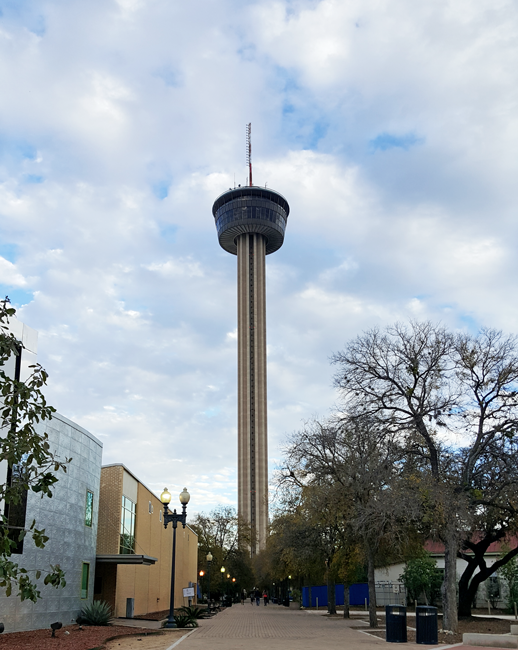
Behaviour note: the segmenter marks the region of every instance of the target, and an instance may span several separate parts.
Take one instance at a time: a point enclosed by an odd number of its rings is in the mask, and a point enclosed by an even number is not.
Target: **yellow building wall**
[[[159,499],[139,482],[136,509],[135,542],[135,553],[155,557],[158,561],[152,566],[136,565],[118,565],[115,611],[115,616],[123,618],[126,614],[126,598],[134,598],[134,615],[140,615],[168,609],[170,597],[172,546],[172,524],[165,529],[161,517],[163,507]],[[183,599],[182,589],[188,586],[189,582],[197,583],[197,535],[187,527],[184,530],[180,524],[177,530],[175,599],[175,608],[187,603],[187,599]]]

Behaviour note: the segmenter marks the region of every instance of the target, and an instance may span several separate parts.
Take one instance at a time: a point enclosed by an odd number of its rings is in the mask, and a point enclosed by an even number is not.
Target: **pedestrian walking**
[[[264,605],[265,607],[268,603],[268,595],[265,589],[263,592],[263,599]]]
[[[250,596],[251,605],[255,604],[254,603],[254,591],[251,591]]]
[[[260,590],[256,589],[255,593],[256,605],[259,606],[260,604],[261,594]]]
[[[245,604],[246,596],[247,596],[246,591],[244,588],[241,593],[241,601],[243,606]]]

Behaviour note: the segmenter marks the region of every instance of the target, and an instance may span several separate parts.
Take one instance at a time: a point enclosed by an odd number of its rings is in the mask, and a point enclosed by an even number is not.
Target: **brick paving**
[[[385,640],[371,636],[360,631],[366,624],[354,619],[330,618],[271,604],[266,607],[246,604],[234,606],[223,611],[211,619],[199,621],[202,625],[180,643],[178,650],[292,650],[353,650],[374,650],[383,646],[387,648]],[[404,645],[407,650],[414,649],[437,648],[437,646],[428,646],[409,643]]]

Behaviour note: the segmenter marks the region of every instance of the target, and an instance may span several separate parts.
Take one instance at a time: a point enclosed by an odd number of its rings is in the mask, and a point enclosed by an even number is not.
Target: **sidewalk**
[[[371,636],[361,631],[368,625],[355,619],[329,618],[272,604],[265,607],[246,604],[232,606],[209,620],[202,620],[199,627],[179,644],[178,650],[259,650],[294,650],[357,650],[371,650],[394,647],[394,644],[388,645],[385,640]],[[403,645],[408,650],[453,647],[451,646],[436,646],[408,643]]]

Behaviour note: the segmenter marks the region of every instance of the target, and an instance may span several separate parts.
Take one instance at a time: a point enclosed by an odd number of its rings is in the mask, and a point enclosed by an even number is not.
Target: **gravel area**
[[[51,637],[52,631],[48,629],[4,634],[0,635],[0,649],[15,650],[88,650],[102,647],[108,638],[125,636],[123,637],[134,636],[142,638],[152,634],[149,629],[139,628],[130,628],[122,626],[83,626],[82,631],[78,625],[64,627],[55,633],[55,638]]]

